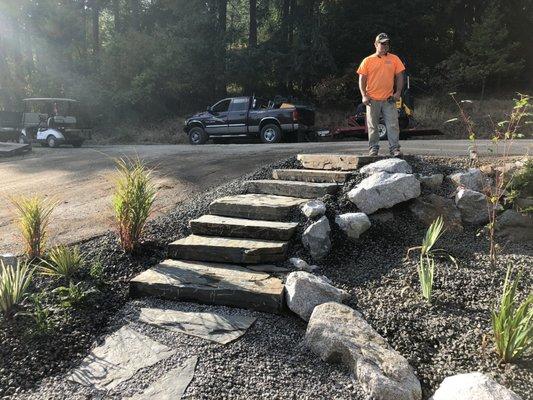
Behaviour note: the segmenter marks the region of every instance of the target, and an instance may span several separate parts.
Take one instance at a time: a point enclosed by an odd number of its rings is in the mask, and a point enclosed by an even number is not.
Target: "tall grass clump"
[[[33,270],[27,262],[19,263],[15,266],[6,265],[0,259],[0,308],[6,320],[9,320],[13,317],[15,306],[23,300],[27,292],[28,287],[32,280],[33,274]]]
[[[43,264],[39,269],[42,274],[54,277],[63,278],[70,280],[80,269],[84,260],[78,246],[75,246],[70,248],[63,245],[61,245],[52,249],[48,254],[48,260],[43,260]]]
[[[533,328],[533,295],[531,292],[522,303],[518,304],[516,297],[517,287],[521,278],[521,273],[520,271],[514,280],[511,279],[511,265],[509,265],[504,282],[502,295],[500,303],[500,308],[492,313],[492,324],[496,348],[498,354],[503,362],[509,362],[521,356],[532,344]]]
[[[26,253],[30,259],[40,257],[44,252],[47,236],[47,229],[50,221],[50,217],[57,203],[39,196],[34,196],[30,197],[20,196],[11,200],[17,211],[17,222],[24,240],[26,249]]]
[[[151,212],[153,204],[155,200],[156,190],[152,177],[152,171],[146,167],[140,159],[133,160],[126,158],[116,161],[117,169],[115,180],[115,191],[112,199],[112,203],[120,241],[123,248],[126,252],[133,252],[137,247],[147,220]]]

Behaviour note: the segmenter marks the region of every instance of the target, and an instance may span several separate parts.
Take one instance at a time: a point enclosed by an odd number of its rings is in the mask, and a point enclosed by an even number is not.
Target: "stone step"
[[[219,198],[210,204],[210,213],[216,215],[243,218],[279,221],[286,220],[297,207],[307,201],[306,199],[291,197],[261,194],[244,194]]]
[[[322,170],[338,170],[347,171],[356,170],[362,166],[386,158],[383,156],[372,156],[349,154],[300,154],[296,157],[303,167],[307,169]]]
[[[298,224],[299,223],[255,220],[227,217],[215,215],[204,215],[199,218],[190,221],[190,226],[193,233],[197,235],[206,235],[230,237],[247,238],[274,240],[282,240],[286,241],[291,238]]]
[[[304,198],[313,199],[321,197],[327,194],[334,194],[338,189],[338,185],[335,183],[319,183],[295,181],[273,180],[252,180],[246,182],[247,189],[254,193],[259,193]]]
[[[170,258],[202,261],[225,262],[244,264],[270,263],[285,260],[288,243],[283,241],[277,241],[253,239],[232,238],[224,237],[192,235],[173,242],[168,245],[168,253]]]
[[[344,171],[303,169],[277,169],[273,171],[273,179],[292,181],[313,182],[326,183],[344,183],[349,178],[352,173]]]
[[[282,281],[263,272],[255,272],[237,265],[177,260],[166,260],[148,270],[141,273],[130,281],[130,295],[135,296],[154,296],[174,300],[193,301],[215,305],[223,305],[275,313],[279,313],[283,307],[283,286]]]

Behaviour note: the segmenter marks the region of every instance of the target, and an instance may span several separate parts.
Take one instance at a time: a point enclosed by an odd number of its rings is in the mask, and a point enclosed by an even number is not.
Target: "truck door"
[[[224,135],[228,133],[228,111],[231,99],[225,99],[220,101],[210,108],[210,114],[213,117],[206,121],[206,132],[211,135]]]
[[[228,134],[239,134],[247,132],[246,122],[249,105],[249,98],[234,98],[231,102],[229,109],[228,116]]]

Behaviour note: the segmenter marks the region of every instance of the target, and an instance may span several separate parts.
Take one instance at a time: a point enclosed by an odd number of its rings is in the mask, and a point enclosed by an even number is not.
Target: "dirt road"
[[[2,201],[0,211],[0,253],[20,253],[23,249],[13,215],[13,208],[7,198],[22,194],[40,194],[56,199],[59,203],[53,214],[50,235],[51,243],[72,243],[101,234],[112,228],[110,203],[113,186],[111,179],[114,168],[114,159],[124,155],[132,157],[137,155],[153,167],[159,192],[156,203],[157,213],[163,213],[173,208],[178,203],[193,197],[204,190],[252,171],[260,166],[298,153],[329,152],[347,152],[365,153],[366,142],[312,143],[266,145],[258,144],[210,145],[199,146],[177,145],[114,146],[90,147],[75,149],[69,147],[54,149],[35,147],[32,153],[24,156],[0,159],[0,197]],[[409,154],[467,155],[468,141],[453,141],[413,140],[403,142],[403,150]],[[525,154],[533,150],[533,140],[521,141],[513,150],[513,154]],[[479,147],[486,147],[486,142]]]

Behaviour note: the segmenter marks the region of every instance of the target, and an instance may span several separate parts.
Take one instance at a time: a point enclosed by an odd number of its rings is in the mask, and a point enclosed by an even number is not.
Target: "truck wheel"
[[[276,143],[280,142],[282,137],[281,132],[281,130],[279,126],[275,124],[266,124],[261,130],[260,134],[260,138],[263,143]]]
[[[190,144],[194,145],[198,145],[205,144],[208,139],[208,136],[202,127],[193,127],[189,132],[189,140]]]
[[[57,147],[57,142],[56,138],[52,135],[50,135],[49,137],[48,135],[46,142],[48,146],[48,147],[53,148]]]

